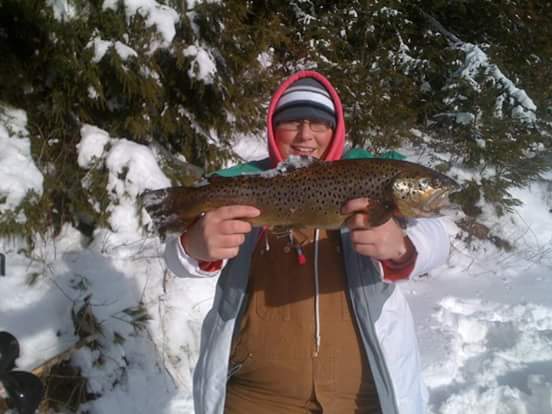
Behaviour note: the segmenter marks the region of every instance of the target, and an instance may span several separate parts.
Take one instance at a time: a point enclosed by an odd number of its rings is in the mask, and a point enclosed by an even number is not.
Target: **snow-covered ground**
[[[92,312],[103,329],[97,338],[101,349],[94,350],[84,347],[73,354],[72,361],[89,380],[89,390],[100,396],[81,407],[91,413],[193,413],[191,398],[191,374],[198,350],[200,322],[210,305],[216,280],[177,279],[167,271],[162,258],[163,243],[144,229],[148,219],[135,209],[136,195],[146,188],[166,185],[168,181],[155,162],[155,154],[146,147],[109,136],[105,131],[87,125],[81,132],[79,165],[86,170],[105,167],[110,171],[108,189],[111,196],[111,229],[97,229],[91,242],[69,225],[56,237],[37,237],[33,251],[24,251],[25,243],[17,239],[0,239],[0,249],[7,257],[7,275],[0,278],[0,330],[8,330],[20,340],[23,352],[17,363],[21,369],[31,369],[77,342],[70,311],[79,309],[88,299]],[[425,276],[400,284],[412,307],[416,322],[432,414],[552,413],[552,200],[551,175],[527,188],[515,190],[514,195],[525,202],[514,214],[488,224],[494,234],[511,242],[516,250],[507,253],[488,242],[474,241],[470,246],[453,236],[459,230],[450,222],[452,253],[448,264]],[[6,195],[9,204],[1,208],[11,208],[21,199],[21,188],[42,192],[42,179],[32,167],[23,112],[9,111],[0,121],[0,140],[3,150],[0,156],[0,199]],[[242,137],[236,151],[246,159],[261,158],[265,153],[263,137]],[[19,168],[34,172],[28,175],[11,174]],[[143,309],[151,319],[145,321]]]

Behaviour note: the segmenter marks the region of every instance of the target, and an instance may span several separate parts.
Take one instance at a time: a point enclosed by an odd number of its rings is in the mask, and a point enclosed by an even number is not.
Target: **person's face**
[[[333,137],[333,130],[325,123],[317,121],[312,121],[305,120],[301,121],[284,122],[275,126],[275,138],[282,157],[285,161],[290,155],[307,156],[311,156],[317,158],[322,158],[326,151]]]

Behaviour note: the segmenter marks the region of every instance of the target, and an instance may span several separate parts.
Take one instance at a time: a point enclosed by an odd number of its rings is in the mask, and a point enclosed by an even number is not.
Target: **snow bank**
[[[15,209],[31,190],[40,196],[43,191],[43,176],[36,166],[31,156],[31,145],[28,132],[26,128],[27,122],[27,117],[24,111],[4,107],[0,107],[0,213]],[[17,219],[20,223],[26,221],[22,212]]]
[[[451,338],[450,349],[455,357],[443,364],[435,363],[425,370],[427,384],[435,390],[436,395],[442,393],[444,401],[434,401],[439,407],[439,413],[459,414],[464,413],[476,414],[501,413],[543,413],[552,411],[552,380],[549,370],[552,365],[552,311],[550,307],[528,304],[508,305],[477,299],[462,299],[450,297],[441,300],[435,315],[435,321],[441,334]],[[539,395],[548,397],[548,401],[534,398]],[[534,411],[535,406],[548,408],[542,411]]]
[[[94,126],[86,125],[81,128],[81,142],[77,145],[78,155],[78,163],[83,169],[100,168],[106,167],[108,171],[108,179],[106,190],[111,200],[108,210],[110,214],[109,222],[111,230],[103,229],[98,230],[102,235],[97,234],[96,239],[101,238],[104,243],[113,243],[118,244],[134,238],[141,233],[143,223],[148,222],[149,217],[136,210],[136,199],[143,191],[168,187],[172,184],[160,168],[151,149],[145,146],[123,139],[111,138],[108,133]],[[83,181],[83,186],[87,187],[87,176]]]

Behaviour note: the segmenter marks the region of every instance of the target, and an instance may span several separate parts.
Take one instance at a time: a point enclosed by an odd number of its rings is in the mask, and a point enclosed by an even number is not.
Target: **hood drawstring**
[[[304,251],[300,243],[295,243],[293,235],[293,230],[290,230],[288,234],[289,240],[289,244],[294,247],[297,255],[297,260],[299,265],[303,265],[306,264],[307,260],[306,255],[305,257]]]
[[[270,251],[270,246],[269,242],[268,233],[265,228],[265,230],[263,230],[265,238],[265,250],[266,252]]]
[[[319,353],[321,340],[320,327],[320,301],[319,264],[319,246],[320,230],[315,228],[314,241],[314,273],[315,295],[314,299],[315,309],[315,349],[314,356],[317,357]],[[302,247],[299,243],[294,243],[293,231],[289,231],[289,240],[291,245],[294,246],[297,254],[297,258],[299,265],[305,265],[307,260]]]
[[[318,264],[319,260],[319,228],[315,229],[314,252],[314,266],[315,288],[315,341],[316,343],[315,356],[318,356],[320,348],[321,337],[320,330],[320,304],[319,297],[320,293],[319,282],[319,268]]]

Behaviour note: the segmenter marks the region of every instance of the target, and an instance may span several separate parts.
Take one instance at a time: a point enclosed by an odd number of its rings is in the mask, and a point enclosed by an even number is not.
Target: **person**
[[[226,413],[369,413],[400,414],[425,412],[427,394],[422,381],[420,360],[411,312],[405,299],[393,282],[426,272],[445,262],[449,252],[449,238],[440,219],[410,220],[405,231],[394,219],[374,228],[368,227],[367,199],[354,199],[346,203],[342,212],[349,216],[340,230],[301,228],[285,230],[253,228],[246,220],[261,214],[254,206],[231,205],[204,212],[182,235],[166,242],[165,258],[168,267],[179,277],[219,277],[213,305],[203,322],[199,357],[194,373],[194,405],[197,414]],[[344,154],[345,128],[343,109],[338,94],[326,77],[316,71],[299,71],[284,81],[273,96],[267,113],[268,158],[221,171],[222,176],[269,169],[292,155],[305,155],[327,161],[371,155],[366,151],[356,150]]]

